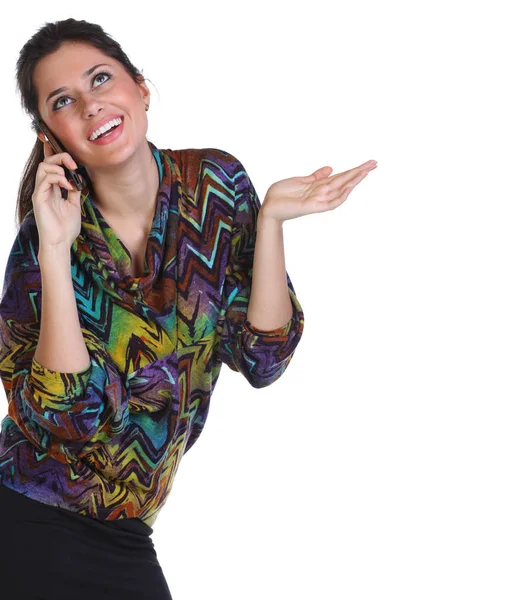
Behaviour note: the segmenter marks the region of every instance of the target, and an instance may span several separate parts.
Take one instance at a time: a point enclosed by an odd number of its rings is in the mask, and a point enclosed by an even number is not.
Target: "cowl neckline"
[[[153,290],[155,283],[162,275],[165,256],[168,244],[171,250],[167,253],[171,258],[176,254],[174,234],[178,217],[178,200],[180,196],[181,176],[179,167],[174,158],[174,152],[167,153],[157,148],[152,142],[147,141],[158,168],[160,186],[158,190],[154,215],[146,246],[144,272],[141,277],[133,277],[131,257],[94,202],[94,194],[88,183],[81,192],[81,231],[71,246],[73,260],[77,260],[98,284],[114,297],[129,305],[137,302],[144,302]],[[166,236],[166,231],[173,232]]]

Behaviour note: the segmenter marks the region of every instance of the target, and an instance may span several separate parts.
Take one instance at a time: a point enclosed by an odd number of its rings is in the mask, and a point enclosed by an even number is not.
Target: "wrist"
[[[39,262],[50,261],[63,260],[65,259],[70,260],[70,250],[67,246],[62,244],[62,245],[45,246],[39,247],[38,253],[37,257]]]
[[[283,221],[272,216],[267,213],[262,206],[259,211],[257,218],[257,224],[263,223],[270,223],[278,226],[282,226],[284,221]]]

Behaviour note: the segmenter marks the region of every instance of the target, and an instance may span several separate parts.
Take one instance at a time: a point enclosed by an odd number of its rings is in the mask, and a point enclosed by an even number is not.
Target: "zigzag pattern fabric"
[[[87,369],[69,374],[51,370],[34,360],[41,315],[41,279],[38,258],[38,231],[33,210],[26,215],[15,239],[6,265],[0,309],[0,375],[8,401],[8,413],[0,425],[0,484],[43,503],[102,520],[138,517],[151,527],[167,499],[182,456],[197,440],[206,422],[210,399],[223,363],[243,375],[254,388],[266,387],[281,377],[290,362],[304,329],[304,315],[291,281],[286,273],[293,314],[288,324],[269,332],[255,328],[246,318],[250,294],[259,198],[242,164],[233,155],[218,149],[161,150],[148,141],[158,168],[160,186],[146,250],[143,275],[135,279],[131,270],[131,256],[95,205],[93,193],[87,185],[81,193],[82,229],[71,248],[71,273],[81,329],[91,361]]]

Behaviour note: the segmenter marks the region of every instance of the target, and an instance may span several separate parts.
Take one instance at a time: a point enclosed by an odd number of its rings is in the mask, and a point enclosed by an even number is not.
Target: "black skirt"
[[[0,599],[12,600],[173,600],[156,554],[151,536],[153,529],[137,518],[108,521],[99,520],[36,501],[0,484]]]

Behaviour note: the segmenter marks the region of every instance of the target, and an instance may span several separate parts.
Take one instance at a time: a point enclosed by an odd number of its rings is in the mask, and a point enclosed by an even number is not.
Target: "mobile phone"
[[[40,131],[44,134],[55,153],[62,153],[67,151],[56,137],[51,132],[42,119],[37,119],[34,123],[35,129]],[[77,173],[66,166],[62,164],[67,178],[70,183],[75,186],[78,191],[82,190],[84,186],[82,179]],[[61,187],[61,194],[64,199],[68,199],[68,190]]]

